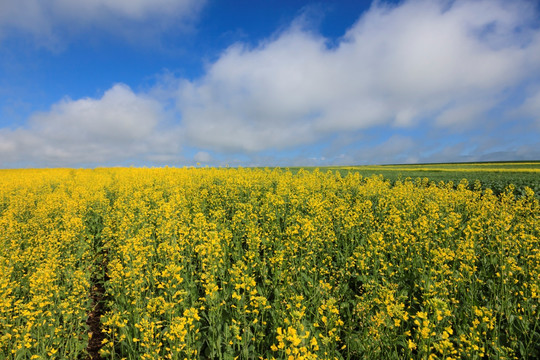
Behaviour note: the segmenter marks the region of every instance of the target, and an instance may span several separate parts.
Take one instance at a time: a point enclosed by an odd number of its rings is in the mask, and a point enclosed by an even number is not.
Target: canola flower
[[[0,359],[58,359],[75,358],[85,350],[88,342],[88,330],[85,322],[91,306],[89,295],[94,255],[94,234],[90,233],[96,214],[103,211],[98,207],[103,201],[103,189],[91,172],[85,171],[74,172],[70,170],[35,170],[15,171],[3,170],[0,183]]]
[[[280,169],[118,169],[4,171],[0,181],[0,296],[0,358],[76,358],[85,354],[89,335],[85,321],[91,305],[88,295],[93,277],[100,275],[105,287],[106,313],[101,319],[106,336],[100,353],[104,359],[387,359],[535,358],[540,356],[540,325],[538,311],[540,288],[540,205],[530,188],[524,196],[516,196],[511,187],[499,196],[463,181],[456,188],[451,183],[434,183],[426,179],[389,182],[381,177],[364,178],[360,175],[301,170],[296,174]]]

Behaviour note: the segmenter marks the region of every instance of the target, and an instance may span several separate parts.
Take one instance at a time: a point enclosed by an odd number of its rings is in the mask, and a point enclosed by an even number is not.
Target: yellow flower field
[[[105,288],[105,314],[100,318],[105,335],[100,352],[102,359],[482,359],[534,359],[540,357],[540,208],[538,199],[529,188],[524,196],[514,194],[511,188],[497,197],[489,190],[470,190],[465,180],[456,189],[450,184],[435,184],[426,179],[391,183],[380,177],[363,178],[358,174],[343,176],[336,172],[241,169],[112,168],[89,170],[0,170],[0,359],[86,359],[92,334],[86,321],[93,306],[90,296],[98,282]]]

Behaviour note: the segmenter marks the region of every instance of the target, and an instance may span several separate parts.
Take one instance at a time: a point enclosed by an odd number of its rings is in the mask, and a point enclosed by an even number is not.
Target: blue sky
[[[540,159],[540,6],[537,1],[473,0],[340,1],[87,0],[0,0],[0,168],[37,167],[168,166],[200,165],[260,166],[335,165]]]

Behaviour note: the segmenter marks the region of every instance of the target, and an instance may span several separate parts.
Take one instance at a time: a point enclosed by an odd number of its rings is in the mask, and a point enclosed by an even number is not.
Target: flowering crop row
[[[504,359],[540,357],[540,325],[538,311],[540,288],[540,205],[530,188],[524,196],[515,196],[510,188],[498,197],[488,190],[470,190],[464,181],[457,188],[424,180],[390,183],[381,177],[363,178],[359,175],[319,172],[247,169],[128,169],[21,171],[5,172],[0,183],[0,264],[1,268],[0,349],[7,358],[73,358],[85,353],[89,335],[85,320],[91,306],[89,296],[91,279],[105,267],[104,282],[107,311],[101,319],[106,337],[100,353],[104,359],[334,359],[383,358],[446,359],[495,357]]]
[[[95,258],[95,234],[91,232],[96,228],[96,218],[101,210],[103,188],[96,182],[95,174],[90,172],[50,171],[39,170],[11,171],[4,170],[1,175],[0,186],[0,359],[73,359],[85,351],[89,335],[85,321],[92,304],[88,297]]]

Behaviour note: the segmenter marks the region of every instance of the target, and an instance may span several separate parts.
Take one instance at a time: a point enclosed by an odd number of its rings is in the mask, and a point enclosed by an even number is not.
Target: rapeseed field
[[[104,335],[98,355],[103,359],[535,359],[540,357],[540,208],[538,198],[530,188],[517,195],[511,185],[501,195],[463,181],[458,185],[421,179],[390,182],[379,176],[365,178],[356,172],[344,176],[338,172],[269,169],[161,168],[106,168],[100,169],[0,170],[0,359],[89,359],[91,338]],[[94,333],[87,323],[97,285],[104,288],[100,335]]]

